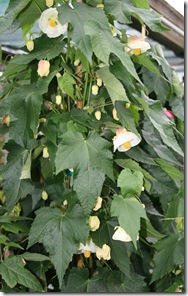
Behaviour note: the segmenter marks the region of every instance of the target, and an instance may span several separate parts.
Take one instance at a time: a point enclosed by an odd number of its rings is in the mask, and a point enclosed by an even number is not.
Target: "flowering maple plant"
[[[145,29],[160,32],[168,29],[161,25],[160,17],[150,7],[147,0],[85,0],[81,1],[51,0],[20,0],[18,4],[13,1],[4,1],[6,8],[0,19],[0,34],[19,26],[22,30],[25,43],[22,54],[18,54],[6,61],[6,68],[0,80],[0,117],[0,145],[1,174],[0,209],[0,257],[1,291],[6,292],[166,292],[183,292],[184,257],[183,186],[184,181],[183,168],[184,127],[183,106],[183,87],[177,75],[167,62],[159,45],[151,46],[145,35]],[[143,33],[137,36],[129,36],[126,31],[127,25],[133,22],[132,16],[138,19]]]

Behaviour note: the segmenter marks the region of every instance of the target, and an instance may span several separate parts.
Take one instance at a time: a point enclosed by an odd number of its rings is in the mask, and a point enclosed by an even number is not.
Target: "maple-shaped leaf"
[[[15,287],[18,284],[22,285],[33,290],[38,292],[42,292],[43,290],[42,286],[41,285],[35,276],[28,270],[24,267],[24,264],[21,257],[19,256],[14,256],[10,258],[6,258],[0,265],[0,273],[2,277],[8,286],[11,288]]]
[[[89,21],[94,20],[98,23],[105,29],[109,31],[110,31],[110,29],[107,18],[106,17],[102,10],[89,6],[83,3],[75,3],[74,5],[74,9],[71,9],[68,5],[64,5],[58,8],[58,18],[61,24],[70,23],[73,27],[73,29],[71,33],[72,40],[76,43],[77,46],[87,58],[91,63],[92,52],[93,53],[91,45],[90,37],[89,35],[85,33],[84,28],[85,23]]]
[[[154,246],[156,250],[156,252],[153,259],[154,261],[154,266],[151,283],[161,278],[168,273],[176,266],[184,263],[184,239],[180,239],[178,234],[174,233],[170,233],[170,234],[163,238],[157,242],[156,242]]]
[[[94,132],[90,132],[87,138],[84,138],[80,132],[69,131],[63,135],[63,140],[59,143],[57,151],[56,160],[55,158],[56,172],[57,174],[65,169],[69,168],[73,168],[79,170],[87,170],[91,167],[96,168],[104,173],[112,179],[113,179],[112,156],[112,152],[108,149],[111,144],[101,137],[98,133]]]
[[[156,12],[151,9],[146,9],[138,8],[134,6],[131,0],[125,0],[127,1],[121,0],[115,0],[117,1],[111,0],[106,0],[104,1],[105,9],[106,13],[113,15],[120,23],[124,23],[128,24],[132,23],[132,16],[136,16],[142,25],[145,24],[153,31],[160,32],[168,29],[161,24],[161,21],[159,16]],[[139,7],[141,7],[140,4]]]
[[[120,195],[115,195],[111,205],[111,215],[117,217],[120,225],[130,236],[132,239],[135,248],[137,248],[136,242],[138,233],[140,229],[140,219],[141,217],[147,219],[147,218],[145,210],[142,205],[136,198],[132,197],[128,198],[124,198]]]
[[[75,207],[69,209],[64,215],[61,210],[56,208],[50,208],[48,207],[42,208],[36,211],[36,217],[33,223],[30,231],[29,236],[28,248],[37,243],[42,243],[51,257],[51,260],[56,270],[60,285],[61,285],[62,279],[74,253],[77,253],[78,247],[80,242],[85,243],[89,233],[89,229],[86,223],[85,217],[83,214],[82,208],[78,205],[73,206]]]

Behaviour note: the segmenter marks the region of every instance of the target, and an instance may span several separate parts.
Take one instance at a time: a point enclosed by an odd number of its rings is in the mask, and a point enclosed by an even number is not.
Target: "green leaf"
[[[112,158],[112,153],[108,149],[110,145],[107,141],[94,132],[90,132],[86,140],[81,133],[69,131],[63,135],[63,139],[58,146],[56,158],[55,162],[56,168],[56,172],[57,174],[61,171],[68,168],[72,168],[80,170],[87,170],[91,167],[100,170],[112,179],[113,179]]]
[[[113,0],[105,0],[104,5],[105,3],[105,11],[109,14],[113,15],[116,19],[118,21],[121,23],[125,23],[128,24],[132,23],[132,19],[130,18],[135,15],[143,26],[144,22],[152,31],[160,32],[166,30],[167,30],[167,28],[161,25],[161,22],[159,17],[157,13],[152,10],[138,8],[133,6],[133,4],[131,0],[126,0],[126,2],[123,0],[118,0],[114,2]]]
[[[132,112],[128,109],[126,108],[125,103],[116,101],[115,103],[115,107],[117,111],[117,115],[121,123],[127,130],[132,132],[138,136],[140,139],[141,137],[137,130],[133,116]]]
[[[134,293],[136,292],[141,293],[146,285],[146,284],[144,281],[144,277],[141,276],[135,273],[132,273],[132,277],[131,279],[129,278],[125,275],[118,271],[112,271],[107,279],[107,286],[109,290],[110,293]]]
[[[72,98],[74,99],[75,98],[74,93],[74,86],[76,83],[75,79],[74,79],[67,71],[64,75],[58,78],[57,77],[59,87],[60,89]]]
[[[172,221],[173,223],[175,219],[179,217],[184,217],[184,185],[182,184],[178,192],[173,198],[171,202],[169,203],[165,216],[165,220],[164,224],[166,228]]]
[[[145,131],[146,130],[142,130],[142,132],[143,136],[146,141],[155,151],[159,157],[163,160],[165,160],[173,164],[180,166],[182,166],[182,164],[176,159],[174,155],[167,146],[164,145],[161,140],[158,139],[154,133]]]
[[[106,278],[109,274],[109,270],[105,268],[98,269],[96,273],[90,278],[88,269],[84,268],[77,268],[73,267],[70,271],[66,285],[64,279],[61,292],[82,293],[97,293],[101,293],[108,292],[107,288],[106,287]]]
[[[139,64],[143,66],[148,69],[155,74],[155,78],[156,76],[156,75],[160,77],[162,77],[162,76],[158,69],[157,68],[152,62],[145,54],[143,54],[136,56],[137,55],[133,55],[133,60],[134,62]]]
[[[76,45],[82,52],[87,58],[91,64],[92,51],[90,37],[88,34],[85,34],[84,26],[87,22],[91,20],[95,20],[97,23],[103,27],[103,29],[109,30],[109,26],[108,21],[104,13],[100,10],[96,8],[94,8],[82,3],[75,3],[74,5],[74,9],[71,9],[68,5],[64,5],[58,8],[58,17],[61,24],[70,23],[73,27],[73,29],[71,33],[72,40],[76,43]]]
[[[22,254],[19,256],[23,258],[27,261],[35,261],[37,262],[48,261],[51,259],[47,256],[42,254],[36,253],[34,253],[26,252]]]
[[[42,286],[41,285],[31,272],[25,268],[24,269],[24,264],[19,256],[15,256],[11,258],[6,258],[0,265],[0,272],[2,277],[5,281],[7,285],[11,288],[15,287],[17,283],[18,284],[22,285],[31,289],[38,292],[42,292],[43,290]]]
[[[110,65],[110,71],[117,79],[121,81],[124,86],[125,86],[127,91],[135,90],[134,89],[135,87],[133,83],[132,78],[130,75],[129,71],[125,68],[121,62],[122,61],[117,61],[113,62],[113,65]]]
[[[182,180],[183,182],[184,178],[184,174],[181,172],[176,168],[171,165],[166,161],[162,159],[158,158],[156,158],[155,161],[173,180]]]
[[[24,166],[24,157],[26,150],[27,152],[27,147],[24,147],[22,141],[16,142],[12,140],[10,140],[5,146],[7,151],[9,151],[8,157],[7,159],[8,161],[6,165],[1,170],[3,178],[3,189],[5,193],[6,197],[6,206],[9,211],[11,211],[14,207],[20,198],[21,198],[25,197],[28,193],[32,193],[34,187],[33,186],[32,181],[27,179],[23,180],[20,179],[23,166]]]
[[[140,148],[138,147],[131,147],[133,148],[126,152],[126,154],[127,156],[137,161],[137,162],[141,162],[142,163],[156,166],[156,164],[153,159],[153,158],[150,157],[150,155]]]
[[[117,100],[120,101],[130,102],[127,96],[124,88],[120,81],[109,71],[109,67],[104,67],[97,71],[97,72],[99,76],[103,81],[104,84],[113,103],[114,105]]]
[[[141,217],[141,224],[140,235],[144,237],[148,242],[153,243],[157,240],[158,240],[164,237],[164,235],[157,231],[152,225],[149,220],[143,219]]]
[[[124,199],[121,195],[115,195],[111,205],[111,215],[117,217],[120,225],[130,236],[132,239],[135,248],[137,248],[136,243],[138,233],[140,229],[140,219],[141,217],[147,219],[146,215],[145,210],[142,206],[142,205],[137,199],[133,197]]]
[[[85,243],[88,236],[89,232],[88,226],[86,224],[85,217],[80,206],[76,204],[73,208],[69,209],[67,213],[63,214],[60,209],[54,208],[47,208],[49,207],[41,208],[36,211],[36,217],[32,225],[29,236],[28,248],[37,243],[42,243],[51,256],[51,260],[54,265],[59,281],[60,286],[61,282],[69,263],[72,259],[73,254],[77,253],[79,242]]]
[[[148,97],[142,92],[142,96],[145,100],[149,106],[149,111],[143,106],[145,110],[145,111],[154,127],[158,130],[163,141],[166,145],[170,147],[180,155],[183,156],[183,152],[179,146],[176,139],[174,135],[173,128],[170,121],[164,114],[160,101],[156,100],[153,100]]]
[[[143,182],[143,176],[142,172],[138,171],[133,172],[128,168],[126,168],[120,172],[118,179],[117,184],[121,189],[121,194],[125,197],[131,197],[136,196],[136,197],[140,196],[142,190]]]
[[[100,196],[103,184],[105,180],[105,174],[102,172],[98,170],[91,167],[89,167],[88,170],[80,171],[78,175],[74,181],[74,185],[73,187],[77,194],[82,206],[85,215],[89,215],[91,211],[94,206],[98,196]]]
[[[14,19],[24,7],[26,7],[29,2],[31,2],[31,0],[20,0],[18,3],[14,1],[11,1],[11,3],[8,8],[5,15],[4,16],[0,18],[0,34],[4,33],[11,25]]]
[[[46,9],[46,3],[42,0],[32,0],[27,6],[24,10],[24,12],[22,12],[18,15],[18,19],[20,22],[22,27],[26,24],[31,24],[38,20],[40,16],[42,11]],[[32,10],[32,14],[31,12]]]
[[[9,242],[9,239],[6,235],[0,234],[0,244],[6,244],[7,242],[8,240]]]
[[[157,242],[154,246],[156,250],[156,252],[153,259],[154,261],[154,266],[152,278],[151,282],[153,282],[161,278],[168,273],[172,271],[172,270],[176,265],[183,264],[184,262],[184,239],[179,239],[179,238],[178,234],[172,233],[171,233]]]
[[[135,7],[140,8],[146,9],[150,9],[150,7],[148,1],[149,0],[132,0],[133,3]]]
[[[117,56],[124,66],[129,73],[137,80],[141,83],[141,82],[138,76],[131,59],[129,55],[124,49],[124,44],[120,43],[118,39],[114,38],[111,32],[109,27],[105,28],[95,20],[92,20],[87,22],[84,27],[87,35],[88,33],[89,37],[90,35],[92,48],[96,56],[102,61],[106,64],[109,65],[109,58],[111,53],[112,53]]]
[[[19,232],[28,233],[28,228],[19,223],[15,222],[10,222],[12,223],[4,223],[1,227],[7,231],[10,232],[18,234]]]

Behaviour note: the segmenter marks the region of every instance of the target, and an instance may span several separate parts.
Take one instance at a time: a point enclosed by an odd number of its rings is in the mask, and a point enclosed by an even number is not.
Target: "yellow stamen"
[[[89,258],[91,254],[92,253],[88,250],[84,251],[84,256],[85,258]]]
[[[133,54],[136,55],[140,55],[141,53],[141,49],[139,48],[135,49],[133,49]]]
[[[54,27],[58,24],[57,23],[54,19],[50,19],[49,21],[49,25],[52,27]]]
[[[131,147],[131,145],[130,141],[128,141],[124,143],[123,146],[123,147],[127,149]]]

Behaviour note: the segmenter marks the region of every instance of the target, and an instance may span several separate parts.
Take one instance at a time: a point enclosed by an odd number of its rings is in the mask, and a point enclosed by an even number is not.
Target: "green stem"
[[[85,78],[84,92],[83,95],[83,106],[85,106],[85,102],[86,98],[87,88],[89,77],[89,73],[87,72],[86,71]]]
[[[68,61],[70,47],[70,39],[71,41],[70,34],[70,23],[68,26],[68,31],[67,29],[68,35],[67,46],[66,59],[66,64]]]

